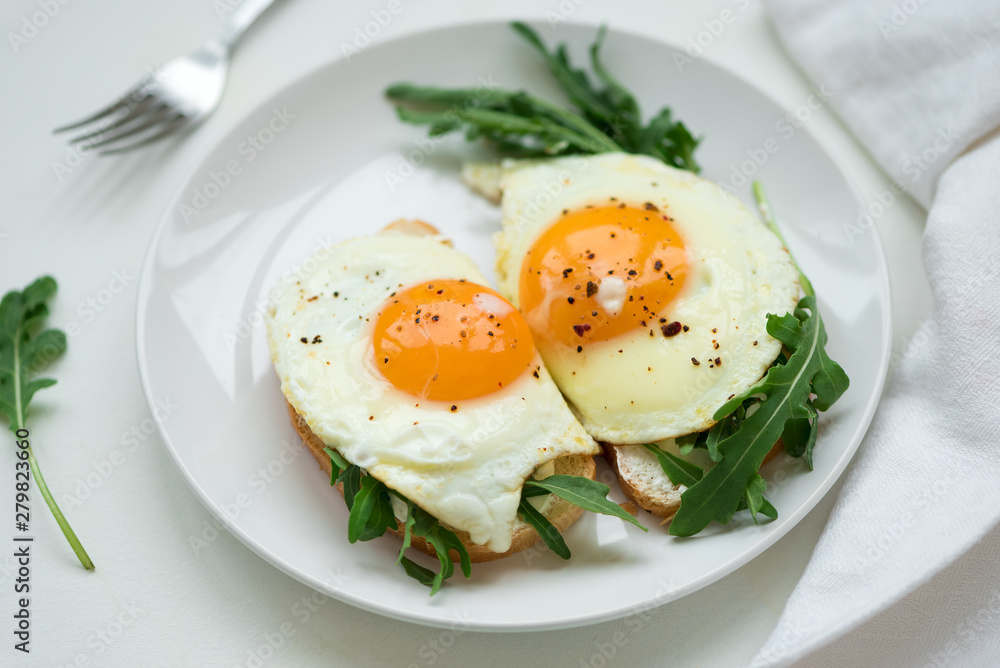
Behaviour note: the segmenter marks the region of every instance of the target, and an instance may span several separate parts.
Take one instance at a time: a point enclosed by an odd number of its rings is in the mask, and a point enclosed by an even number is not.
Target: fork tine
[[[99,148],[133,136],[157,125],[164,121],[170,120],[180,113],[164,104],[163,106],[158,109],[137,119],[132,123],[114,133],[106,138],[89,145],[91,149]]]
[[[108,155],[126,152],[151,143],[160,139],[177,131],[182,127],[188,119],[182,114],[178,113],[171,118],[161,124],[162,129],[156,133],[132,143],[99,151],[99,155]],[[126,138],[127,137],[118,137],[115,141]],[[132,132],[127,136],[131,136],[137,133]]]
[[[121,97],[113,102],[111,104],[88,117],[68,125],[62,126],[53,130],[54,134],[77,128],[96,121],[117,111],[122,108],[129,106],[129,101],[139,90],[133,87]]]
[[[70,143],[79,143],[95,137],[103,135],[111,131],[133,122],[145,114],[155,104],[156,100],[151,96],[147,96],[113,123],[105,127],[100,127],[94,132],[76,137],[71,139]],[[157,110],[166,106],[161,104]]]

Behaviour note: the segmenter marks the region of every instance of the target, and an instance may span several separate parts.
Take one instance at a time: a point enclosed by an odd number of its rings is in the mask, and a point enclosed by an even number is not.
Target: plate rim
[[[256,101],[206,143],[171,193],[163,207],[143,257],[136,297],[135,320],[136,359],[144,397],[164,447],[187,484],[214,519],[249,549],[280,571],[322,594],[377,615],[432,628],[449,628],[454,625],[443,619],[423,617],[417,613],[397,609],[314,581],[313,577],[279,558],[227,516],[207,494],[181,459],[157,411],[146,362],[145,324],[152,285],[153,257],[185,189],[222,141],[261,109],[275,104],[294,87],[343,61],[343,55],[333,55]],[[890,365],[893,330],[891,281],[883,243],[877,228],[871,227],[870,232],[885,297],[881,304],[881,314],[885,327],[879,347],[879,367],[871,393],[848,447],[831,468],[830,475],[793,510],[783,524],[764,538],[715,569],[707,583],[703,577],[675,589],[660,603],[655,596],[643,601],[584,615],[528,626],[522,623],[468,620],[469,630],[493,632],[532,632],[575,628],[619,619],[637,611],[660,607],[720,581],[755,559],[785,536],[805,518],[841,479],[847,466],[853,461],[882,399]],[[506,26],[519,19],[537,28],[541,19],[509,17],[453,21],[409,30],[380,41],[369,51],[400,41],[466,27],[480,28]],[[842,164],[810,127],[798,128],[818,146],[847,185],[856,204],[864,204],[859,186]],[[779,109],[789,111],[784,105],[755,83],[707,55],[701,59],[708,65],[741,82]],[[683,48],[670,40],[652,36],[631,29],[608,25],[609,31],[676,50]],[[608,24],[570,19],[565,25],[573,29],[592,29]]]

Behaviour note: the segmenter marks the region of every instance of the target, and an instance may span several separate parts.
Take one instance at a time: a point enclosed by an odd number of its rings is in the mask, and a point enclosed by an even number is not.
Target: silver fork
[[[128,151],[194,126],[211,114],[218,105],[225,86],[230,54],[234,46],[250,26],[275,0],[244,0],[215,37],[191,53],[171,60],[155,69],[151,69],[121,97],[105,108],[79,121],[56,129],[55,134],[95,123],[86,133],[69,140],[74,144],[84,142],[103,155]]]

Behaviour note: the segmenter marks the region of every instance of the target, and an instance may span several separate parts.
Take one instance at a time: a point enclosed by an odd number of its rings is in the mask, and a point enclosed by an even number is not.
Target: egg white
[[[323,442],[335,448],[347,459],[450,526],[468,532],[472,541],[499,553],[509,549],[523,482],[537,467],[560,456],[599,453],[598,446],[576,421],[536,353],[537,379],[528,371],[504,388],[486,396],[454,402],[460,407],[452,413],[451,403],[418,399],[392,386],[372,364],[372,333],[376,312],[393,291],[431,280],[462,279],[485,285],[486,280],[467,256],[449,247],[442,237],[389,232],[352,240],[318,251],[297,273],[280,281],[271,294],[271,304],[266,318],[271,355],[285,397]]]
[[[713,414],[725,401],[757,382],[780,352],[781,344],[766,333],[766,314],[792,312],[800,294],[796,269],[779,239],[738,199],[711,181],[666,165],[651,157],[625,154],[604,154],[595,156],[503,162],[498,186],[502,192],[502,231],[495,236],[500,293],[517,306],[521,266],[531,245],[568,210],[608,205],[611,200],[641,208],[649,201],[671,218],[673,227],[683,239],[690,270],[681,293],[671,307],[657,314],[687,325],[689,330],[669,338],[640,329],[604,342],[588,344],[581,353],[571,348],[539,344],[540,351],[557,384],[586,429],[595,439],[617,444],[635,444],[661,440],[708,429],[714,422]],[[622,288],[612,279],[603,281],[595,299],[612,312]]]

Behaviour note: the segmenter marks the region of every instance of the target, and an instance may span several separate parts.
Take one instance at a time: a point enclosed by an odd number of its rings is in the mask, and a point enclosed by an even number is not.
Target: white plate
[[[189,484],[211,512],[250,548],[288,574],[340,600],[388,616],[425,624],[499,630],[552,629],[611,619],[680,598],[728,574],[770,546],[807,514],[841,474],[864,434],[881,393],[889,356],[890,328],[887,273],[876,231],[849,240],[842,225],[856,219],[858,202],[843,174],[807,131],[789,123],[787,112],[746,82],[700,60],[678,72],[670,45],[611,30],[606,43],[607,64],[638,95],[647,115],[667,104],[705,141],[697,153],[707,177],[727,183],[741,164],[765,182],[794,252],[816,286],[830,338],[829,350],[851,375],[851,388],[823,420],[812,473],[798,459],[769,465],[770,497],[781,518],[757,527],[744,518],[689,540],[672,539],[647,515],[648,535],[615,519],[588,515],[565,533],[574,556],[568,563],[547,552],[529,551],[498,562],[475,565],[471,581],[456,575],[435,598],[394,564],[397,541],[390,538],[354,545],[347,543],[345,505],[291,429],[267,349],[261,316],[270,285],[322,245],[376,230],[396,217],[419,217],[437,224],[490,275],[493,265],[490,235],[498,227],[498,211],[467,191],[456,179],[460,160],[471,152],[459,137],[436,145],[424,139],[424,130],[399,124],[381,91],[398,81],[471,86],[483,80],[554,96],[553,84],[534,53],[503,23],[479,23],[417,34],[375,46],[346,61],[331,62],[283,90],[250,114],[208,152],[175,193],[155,233],[142,274],[137,315],[137,346],[142,380],[149,404],[168,398],[181,407],[159,424],[164,442]],[[563,25],[557,35],[582,64],[595,28]],[[391,172],[405,178],[390,188]],[[749,202],[748,184],[736,191]],[[419,163],[411,175],[405,161]]]

